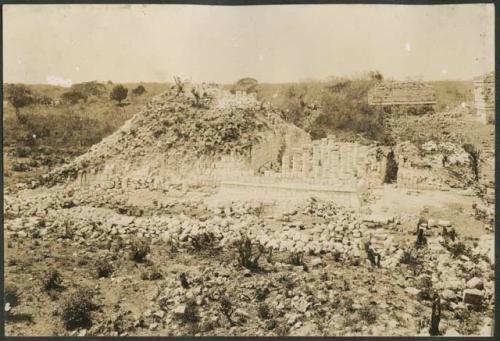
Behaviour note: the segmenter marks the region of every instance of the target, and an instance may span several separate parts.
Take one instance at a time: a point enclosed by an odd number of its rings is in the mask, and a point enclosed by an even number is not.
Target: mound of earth
[[[156,97],[141,111],[135,115],[113,134],[92,147],[88,152],[78,157],[71,163],[63,166],[44,176],[42,180],[43,184],[52,185],[77,178],[79,173],[84,172],[95,174],[105,172],[118,176],[125,174],[139,177],[152,174],[156,169],[171,170],[177,174],[182,174],[191,170],[196,162],[203,160],[214,160],[223,155],[248,155],[252,147],[271,132],[287,124],[280,118],[280,113],[256,100],[254,96],[243,94],[235,94],[213,87],[208,89],[178,92],[173,88],[165,93]]]

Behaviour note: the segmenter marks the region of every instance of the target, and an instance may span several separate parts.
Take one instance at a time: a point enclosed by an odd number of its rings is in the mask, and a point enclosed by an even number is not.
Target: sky
[[[68,86],[74,83],[91,80],[121,82],[171,82],[174,75],[196,82],[232,83],[243,77],[254,77],[260,82],[276,83],[328,78],[334,76],[353,76],[372,70],[379,70],[386,78],[428,80],[455,79],[467,80],[494,70],[494,8],[492,4],[418,6],[404,5],[298,5],[242,6],[156,5],[3,5],[3,82],[44,83]]]

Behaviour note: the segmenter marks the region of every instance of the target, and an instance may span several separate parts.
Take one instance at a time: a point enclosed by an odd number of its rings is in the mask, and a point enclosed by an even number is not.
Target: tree
[[[83,100],[86,102],[88,97],[82,93],[83,92],[73,90],[69,90],[61,95],[61,99],[66,103],[74,104],[78,103],[79,100]]]
[[[12,104],[15,109],[16,116],[19,122],[23,122],[20,112],[20,108],[24,107],[33,103],[34,99],[33,94],[30,89],[25,86],[21,84],[10,84],[6,86],[7,100]]]
[[[132,92],[133,94],[138,96],[141,95],[146,92],[146,90],[143,85],[140,85],[138,86],[132,90]]]
[[[123,86],[124,85],[118,84],[120,85],[116,85],[112,90],[110,94],[110,99],[118,101],[118,105],[121,105],[121,101],[122,101],[126,98],[128,93],[128,89]]]

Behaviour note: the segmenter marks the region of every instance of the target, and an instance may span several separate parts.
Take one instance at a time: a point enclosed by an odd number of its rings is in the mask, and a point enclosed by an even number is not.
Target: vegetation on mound
[[[385,143],[390,142],[383,125],[384,112],[380,109],[368,105],[367,96],[369,90],[384,78],[379,72],[371,72],[356,78],[336,78],[326,81],[313,81],[297,83],[275,84],[258,84],[256,89],[259,99],[270,103],[284,111],[285,119],[309,132],[314,140],[332,134],[362,134],[368,138]],[[449,109],[472,99],[472,82],[448,81],[431,82],[437,93],[437,111]]]

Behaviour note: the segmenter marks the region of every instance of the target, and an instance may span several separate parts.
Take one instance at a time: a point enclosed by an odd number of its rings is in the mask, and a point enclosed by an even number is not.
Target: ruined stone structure
[[[437,103],[436,98],[436,94],[432,86],[421,82],[406,82],[393,81],[389,82],[383,82],[371,89],[368,94],[368,100],[370,105],[380,105],[384,106],[401,105],[434,105]]]
[[[375,147],[336,141],[334,136],[330,136],[321,140],[311,141],[308,134],[299,129],[290,129],[285,135],[277,136],[256,147],[250,158],[243,156],[232,155],[223,157],[209,167],[203,166],[199,168],[201,176],[226,186],[237,187],[246,186],[252,190],[270,188],[274,191],[294,191],[309,192],[314,195],[325,195],[331,199],[336,198],[345,205],[359,207],[362,203],[360,198],[370,185],[380,185],[383,180],[386,159],[382,158],[376,159]],[[278,158],[281,154],[281,169],[259,172],[255,165]],[[260,161],[254,161],[252,157],[259,157]]]
[[[475,78],[473,82],[474,86],[474,98],[476,114],[478,120],[484,124],[493,123],[495,122],[495,77],[493,72],[488,74]]]

